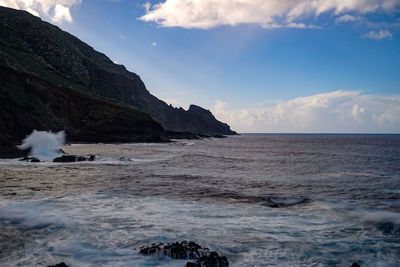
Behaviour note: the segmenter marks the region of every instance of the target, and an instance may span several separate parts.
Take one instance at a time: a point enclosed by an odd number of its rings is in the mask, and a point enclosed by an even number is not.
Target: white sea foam
[[[56,213],[51,209],[53,209],[51,201],[44,200],[35,202],[23,203],[11,204],[0,208],[0,219],[6,220],[24,229],[36,229],[50,226],[51,225],[64,226],[70,222],[68,218]],[[52,207],[50,210],[49,207]]]
[[[39,131],[33,130],[33,132],[23,140],[21,145],[17,147],[22,150],[30,149],[30,155],[39,159],[43,161],[50,161],[62,154],[59,149],[65,142],[65,138],[66,136],[64,130],[57,133],[54,133],[50,131]]]

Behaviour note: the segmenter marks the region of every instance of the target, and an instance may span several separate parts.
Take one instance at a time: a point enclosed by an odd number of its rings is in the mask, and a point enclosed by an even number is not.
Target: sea
[[[65,152],[76,155],[96,154],[96,160],[92,162],[62,163],[42,162],[38,163],[22,162],[17,159],[0,159],[0,266],[45,266],[63,262],[70,266],[185,266],[187,260],[176,260],[160,256],[144,256],[139,253],[140,247],[162,242],[193,241],[228,258],[230,266],[339,266],[350,267],[354,261],[363,266],[400,266],[400,135],[290,134],[246,134],[225,138],[213,138],[197,140],[176,140],[170,143],[98,144],[72,144],[61,147]]]

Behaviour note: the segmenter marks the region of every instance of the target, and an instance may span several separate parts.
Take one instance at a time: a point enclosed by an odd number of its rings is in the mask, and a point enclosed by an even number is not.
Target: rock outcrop
[[[164,244],[165,243],[154,244],[150,246],[141,247],[140,253],[144,255],[163,256],[169,257],[173,259],[184,259],[195,260],[187,262],[186,267],[229,267],[229,262],[225,256],[219,256],[217,252],[211,251],[207,248],[203,248],[199,245],[194,242],[190,241],[183,241],[181,242],[170,243]]]
[[[217,252],[211,252],[209,255],[200,257],[194,262],[187,262],[186,267],[228,267],[229,263],[226,257],[224,256],[219,256]]]
[[[59,157],[53,159],[53,162],[60,162],[58,163],[67,162],[75,162],[90,161],[94,161],[95,159],[95,155],[82,156],[70,155],[66,154]]]
[[[63,262],[53,265],[49,265],[48,267],[68,267],[68,265]]]

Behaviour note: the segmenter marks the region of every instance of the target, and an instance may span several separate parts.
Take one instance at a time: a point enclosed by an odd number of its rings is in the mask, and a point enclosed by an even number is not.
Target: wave
[[[49,200],[44,200],[41,201],[13,204],[0,208],[0,219],[7,221],[20,227],[24,229],[38,229],[47,227],[53,225],[62,227],[66,225],[71,223],[67,216],[63,216],[60,214],[53,213],[49,206],[52,206],[53,202]]]

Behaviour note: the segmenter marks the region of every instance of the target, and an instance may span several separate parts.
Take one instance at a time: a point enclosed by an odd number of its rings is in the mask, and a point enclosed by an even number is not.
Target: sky
[[[229,124],[233,130],[240,132],[320,133],[400,133],[400,0],[165,0],[0,0],[0,5],[25,10],[69,32],[108,56],[115,62],[140,75],[150,92],[170,104],[187,109],[190,104],[196,104],[211,110],[217,118]]]

